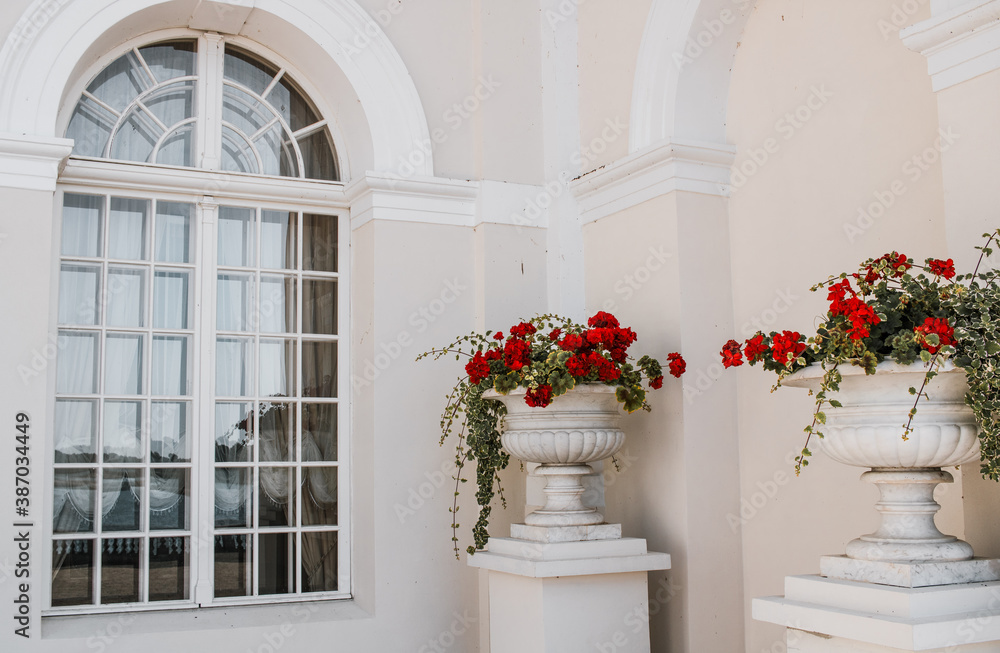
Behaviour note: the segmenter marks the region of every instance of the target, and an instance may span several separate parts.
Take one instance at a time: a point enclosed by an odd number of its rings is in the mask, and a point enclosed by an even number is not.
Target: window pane
[[[263,210],[261,221],[261,267],[275,269],[295,269],[296,265],[297,234],[296,229],[296,213]]]
[[[216,375],[216,395],[222,397],[229,397],[250,396],[252,386],[252,340],[239,338],[217,338],[216,353],[217,370]]]
[[[188,504],[189,473],[188,469],[175,469],[153,468],[150,471],[150,491],[149,495],[150,509],[150,530],[187,530],[189,526],[189,521],[187,508]]]
[[[129,462],[142,462],[143,458],[142,427],[142,403],[138,401],[106,401],[104,405],[103,454],[104,462],[114,463]]]
[[[129,52],[116,60],[101,72],[88,87],[88,91],[104,103],[110,106],[121,114],[133,100],[144,90],[150,86],[152,82],[143,70],[133,53]]]
[[[248,54],[226,46],[224,66],[224,78],[235,82],[247,88],[258,95],[263,93],[278,71],[264,62],[259,61]]]
[[[115,115],[89,98],[82,98],[78,103],[75,109],[66,132],[66,137],[74,141],[73,154],[78,156],[95,157],[104,157],[110,136],[117,119]]]
[[[304,403],[302,407],[302,460],[307,462],[312,461],[337,461],[337,404],[328,403],[316,404]]]
[[[115,327],[142,327],[145,323],[144,316],[146,304],[145,282],[146,277],[145,270],[128,268],[117,268],[111,267],[108,272],[108,286],[105,325]]]
[[[102,539],[101,582],[101,603],[105,604],[138,602],[140,598],[140,572],[141,540],[137,538]]]
[[[217,329],[221,331],[246,331],[251,330],[251,316],[253,283],[251,274],[222,273],[218,274],[216,310],[217,314]]]
[[[295,556],[295,533],[264,533],[259,536],[258,570],[259,568],[258,589],[260,595],[279,594],[285,594],[295,592],[294,582]]]
[[[316,334],[337,334],[337,280],[322,280],[304,279],[302,300],[303,304],[303,318],[302,332]]]
[[[295,332],[296,316],[296,277],[269,276],[261,275],[261,298],[259,312],[260,325],[259,330],[265,333],[280,333]]]
[[[302,467],[302,485],[303,489],[302,504],[302,525],[336,525],[338,516],[337,485],[338,467]]]
[[[295,391],[294,386],[296,363],[296,342],[292,340],[271,340],[261,339],[259,353],[259,395],[263,397],[286,397],[294,395]]]
[[[338,235],[337,217],[309,214],[303,214],[303,270],[333,272],[337,271],[337,257]]]
[[[94,553],[95,549],[93,540],[55,540],[52,546],[52,607],[93,604],[94,600],[93,584],[94,576]]]
[[[189,596],[189,558],[190,538],[183,537],[150,538],[149,579],[149,601],[187,600]]]
[[[152,395],[157,396],[185,396],[190,394],[188,368],[189,336],[165,336],[153,335],[151,376],[152,380]]]
[[[250,435],[253,431],[253,424],[252,403],[227,403],[221,402],[216,404],[215,457],[216,462],[244,462],[252,459],[252,447],[253,443]]]
[[[309,179],[339,181],[339,174],[333,146],[327,130],[323,128],[299,139],[298,142],[303,159],[305,170],[304,176]]]
[[[295,469],[283,467],[260,467],[258,471],[259,477],[259,527],[295,526],[294,510],[296,501],[294,489],[295,479]]]
[[[98,333],[61,331],[57,343],[58,349],[57,360],[57,394],[95,394],[97,390]]]
[[[250,209],[227,207],[220,207],[218,225],[218,265],[232,267],[247,267],[255,265],[255,211]]]
[[[104,198],[99,196],[80,195],[67,193],[64,197],[64,204],[62,221],[61,248],[62,255],[67,256],[96,257],[101,256],[102,231],[101,226],[101,217]]]
[[[293,145],[294,140],[286,136],[287,132],[281,124],[274,124],[253,141],[262,162],[262,168],[263,174],[275,176],[299,177],[299,169],[296,152]]]
[[[96,479],[96,472],[90,469],[80,470],[62,470],[57,469],[54,473],[53,516],[53,533],[94,532],[94,514]]]
[[[252,590],[252,581],[250,575],[252,557],[251,552],[252,536],[242,535],[216,535],[214,539],[214,593],[216,598],[240,596],[248,596]]]
[[[222,169],[227,172],[250,173],[259,173],[260,167],[257,157],[246,138],[230,127],[224,126],[222,130]]]
[[[150,462],[157,463],[190,462],[190,455],[187,435],[190,429],[190,404],[186,402],[159,402],[153,401],[151,411],[150,438]]]
[[[122,160],[141,162],[149,161],[155,145],[164,131],[144,109],[136,108],[129,112],[128,116],[112,136],[111,153],[111,158]]]
[[[191,262],[191,251],[193,235],[192,220],[194,206],[190,204],[157,201],[155,252],[155,260],[159,262],[184,263]]]
[[[163,82],[178,77],[195,75],[195,41],[187,40],[164,43],[160,43],[140,48],[139,51],[151,71],[158,82]]]
[[[302,540],[302,592],[330,592],[338,590],[338,567],[337,532],[306,532],[301,534]]]
[[[194,123],[186,123],[174,129],[163,139],[156,156],[155,163],[166,165],[181,166],[193,166],[195,158],[194,149],[195,144],[194,137]]]
[[[109,395],[136,395],[142,393],[142,369],[143,335],[109,334],[106,339],[105,368],[105,393]]]
[[[60,324],[75,325],[95,325],[99,323],[99,303],[101,268],[100,264],[70,264],[64,263],[61,267],[59,287],[59,297],[58,320]]]
[[[260,461],[295,461],[295,414],[296,408],[295,404],[279,403],[262,403],[260,409],[259,416],[260,438]]]
[[[97,402],[86,400],[72,400],[58,399],[55,408],[55,442],[54,463],[77,463],[94,462],[96,449]]]
[[[194,116],[194,81],[185,81],[165,86],[151,94],[145,99],[144,103],[151,113],[168,127],[172,127],[178,123]]]
[[[267,98],[270,104],[277,109],[286,123],[290,125],[292,131],[297,131],[318,122],[319,118],[301,92],[287,77],[283,77]]]
[[[244,91],[227,84],[223,90],[223,121],[227,122],[246,137],[251,139],[260,130],[268,126],[276,117],[272,109]]]
[[[189,295],[190,281],[191,277],[189,272],[157,269],[154,274],[153,319],[153,327],[160,329],[190,329],[189,318],[189,310],[190,302]]]
[[[133,469],[105,468],[103,472],[102,497],[102,532],[121,531],[137,531],[142,529],[143,481],[144,473],[142,469]]]
[[[252,496],[252,470],[245,468],[215,468],[215,524],[216,528],[235,527],[252,527],[252,520],[251,500]]]
[[[108,257],[116,259],[139,260],[146,260],[147,218],[149,210],[149,202],[144,200],[117,198],[112,198],[109,219],[109,232]]]
[[[337,371],[336,367],[337,355],[335,342],[316,342],[304,341],[302,345],[302,397],[337,397]]]

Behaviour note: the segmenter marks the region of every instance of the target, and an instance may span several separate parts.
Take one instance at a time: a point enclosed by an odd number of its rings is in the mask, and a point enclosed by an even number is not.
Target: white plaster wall
[[[745,165],[745,182],[734,174],[735,189],[730,204],[735,324],[738,338],[753,335],[755,319],[767,330],[788,328],[807,333],[826,308],[825,294],[807,292],[808,286],[832,273],[852,270],[859,261],[896,249],[920,261],[927,256],[958,257],[946,238],[940,161],[922,171],[907,163],[934,143],[938,129],[937,107],[923,57],[905,49],[894,32],[882,33],[879,20],[888,21],[894,6],[889,0],[865,3],[827,3],[796,0],[761,0],[751,18],[736,54],[728,111],[728,139],[739,148],[735,168]],[[841,552],[847,540],[874,528],[876,491],[856,480],[861,471],[836,464],[818,455],[800,478],[794,478],[787,456],[802,446],[802,429],[809,421],[811,401],[793,388],[769,394],[772,379],[756,368],[738,370],[740,454],[744,507],[744,578],[747,601],[747,651],[768,650],[784,637],[781,629],[749,620],[749,598],[782,593],[783,576],[817,572],[819,555]],[[964,531],[960,508],[961,486],[939,488],[938,499],[945,507],[937,522],[945,531],[961,536]],[[875,199],[874,193],[890,194],[895,180],[903,192],[861,233],[846,230]],[[815,88],[830,96],[801,111],[804,120],[785,118],[816,96]],[[977,134],[959,129],[958,146],[981,139]]]

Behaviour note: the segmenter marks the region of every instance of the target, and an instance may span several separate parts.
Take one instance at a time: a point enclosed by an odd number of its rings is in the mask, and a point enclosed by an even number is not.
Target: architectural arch
[[[99,42],[104,50],[133,36],[127,28],[131,23],[162,28],[189,26],[204,30],[244,35],[286,55],[309,78],[342,76],[357,99],[367,130],[354,129],[347,142],[352,170],[345,170],[345,180],[362,175],[366,170],[393,172],[406,160],[419,176],[433,176],[433,160],[426,144],[430,142],[426,118],[412,78],[379,24],[353,0],[166,0],[34,0],[0,50],[0,81],[6,90],[0,109],[0,133],[42,138],[58,137],[58,115],[82,61],[92,65],[95,47]],[[350,115],[350,102],[343,102],[342,107]],[[367,131],[363,139],[357,134]]]
[[[698,141],[725,144],[726,116],[730,75],[739,40],[755,4],[754,0],[653,0],[640,48],[633,90],[630,126],[630,152],[636,152],[660,141]]]

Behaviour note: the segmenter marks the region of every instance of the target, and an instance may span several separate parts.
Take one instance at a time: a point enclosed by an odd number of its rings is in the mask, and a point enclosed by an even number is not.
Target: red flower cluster
[[[949,280],[955,277],[956,273],[953,259],[943,260],[935,259],[931,259],[927,262],[929,268],[933,274],[937,275]]]
[[[477,386],[490,372],[489,364],[482,352],[476,352],[472,359],[466,364],[465,369],[470,377],[470,382]]]
[[[772,351],[773,359],[780,364],[785,365],[794,360],[806,349],[806,344],[801,342],[802,338],[801,334],[793,331],[786,330],[773,336]]]
[[[621,370],[605,357],[594,351],[587,351],[585,352],[579,352],[567,360],[566,366],[568,370],[573,376],[580,377],[584,377],[590,374],[595,368],[601,381],[612,381],[618,379],[621,375]]]
[[[731,339],[723,346],[721,353],[724,367],[727,368],[739,366],[743,365],[743,356],[740,343],[735,340]]]
[[[588,319],[588,326],[599,328],[619,328],[620,324],[615,316],[609,313],[603,311],[599,311],[595,315]]]
[[[678,352],[668,353],[668,365],[670,374],[677,378],[686,372],[686,362]],[[655,389],[662,387],[663,376],[659,376],[650,381],[650,386]]]
[[[914,328],[921,346],[932,354],[936,354],[941,347],[954,345],[954,329],[946,318],[937,318],[927,317],[923,325]],[[939,339],[939,344],[935,346],[930,344],[926,341],[926,337],[932,334],[936,334]]]
[[[873,261],[872,264],[866,267],[866,272],[865,281],[870,284],[875,282],[882,278],[882,272],[875,269],[876,265],[882,262],[888,262],[892,270],[892,277],[896,278],[901,277],[912,267],[912,263],[905,254],[892,253],[884,255]]]
[[[516,338],[511,338],[506,343],[503,350],[504,362],[506,366],[512,370],[519,370],[529,363],[530,346],[527,341]]]
[[[577,334],[570,333],[565,336],[559,345],[562,350],[567,351],[575,351],[579,349],[583,346],[584,342],[583,338]]]
[[[529,322],[522,322],[515,326],[511,327],[510,332],[511,336],[515,338],[523,338],[529,335],[536,333],[537,329],[534,325]]]
[[[536,388],[528,389],[525,395],[525,401],[528,406],[535,407],[547,407],[552,401],[552,389],[550,385],[540,385]]]
[[[833,316],[844,316],[851,322],[852,326],[848,333],[853,340],[861,339],[870,336],[870,327],[879,324],[881,320],[870,305],[856,295],[848,279],[844,279],[840,282],[831,286],[829,290],[828,299],[831,303],[829,313]],[[868,274],[872,273],[871,267]],[[906,257],[901,255],[902,260]]]
[[[753,363],[763,360],[769,350],[768,346],[764,345],[764,336],[761,332],[756,335],[745,342],[744,351],[748,362]]]
[[[549,334],[549,336],[550,340],[554,341],[558,340],[561,334],[561,329],[557,328],[552,330]]]

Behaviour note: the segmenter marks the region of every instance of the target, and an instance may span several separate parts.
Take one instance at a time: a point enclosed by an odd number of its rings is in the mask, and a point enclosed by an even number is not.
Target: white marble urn
[[[541,527],[575,527],[602,524],[605,518],[595,509],[586,507],[581,500],[584,490],[581,478],[594,472],[589,464],[612,456],[624,446],[625,436],[619,425],[620,417],[625,414],[615,396],[615,388],[601,384],[581,384],[557,398],[547,407],[530,407],[524,401],[526,389],[518,388],[504,396],[491,389],[484,397],[503,402],[507,409],[501,440],[503,448],[513,456],[527,462],[541,463],[534,474],[546,477],[546,506],[527,515],[524,524]]]
[[[907,439],[903,439],[904,427],[916,397],[910,393],[910,388],[921,389],[927,367],[921,362],[906,366],[886,361],[878,365],[876,375],[866,375],[862,368],[844,364],[838,368],[842,376],[839,392],[830,394],[828,398],[840,400],[843,407],[824,409],[828,422],[821,427],[825,437],[815,446],[829,457],[847,465],[870,468],[861,478],[878,486],[881,496],[876,506],[881,515],[881,524],[876,532],[851,541],[846,548],[847,557],[855,560],[894,563],[967,561],[973,558],[972,547],[967,543],[939,532],[933,519],[940,506],[932,498],[937,484],[954,482],[952,475],[940,468],[976,462],[980,459],[979,429],[972,411],[963,401],[968,388],[964,370],[947,362],[926,387]],[[782,385],[819,390],[824,371],[818,366],[811,366],[788,377]]]

